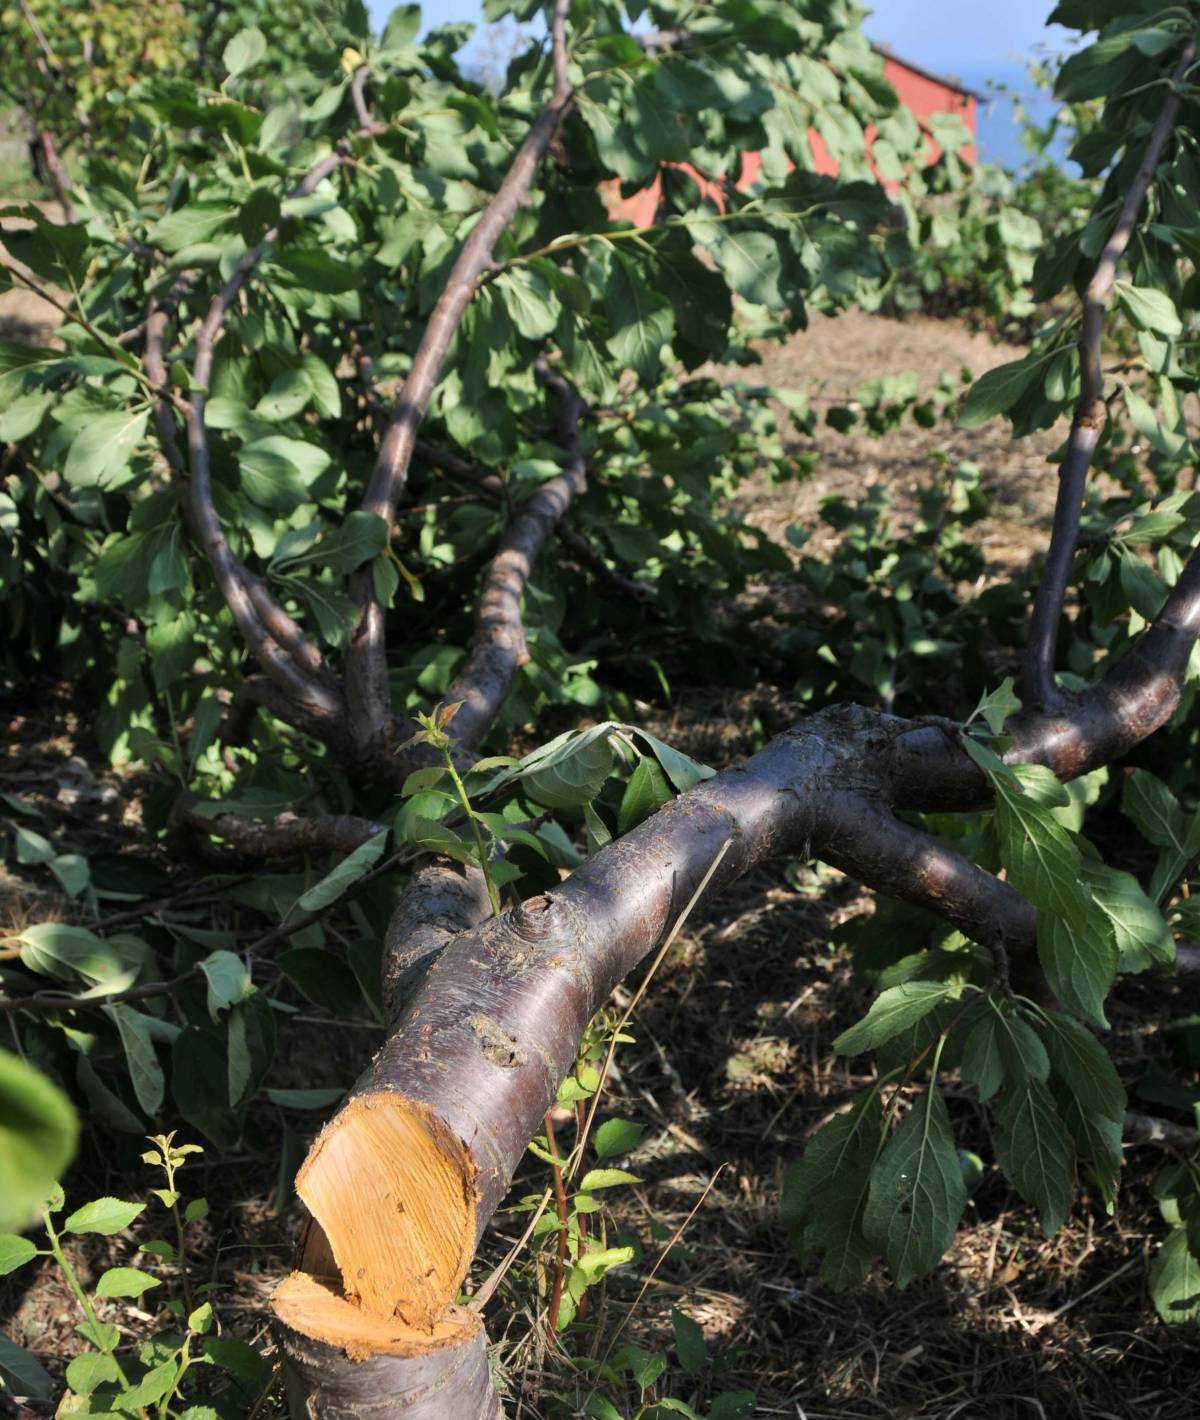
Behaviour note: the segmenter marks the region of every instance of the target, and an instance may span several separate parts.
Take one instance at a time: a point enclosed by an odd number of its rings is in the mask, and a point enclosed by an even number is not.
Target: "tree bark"
[[[1011,954],[1033,954],[1037,913],[1018,892],[893,815],[893,810],[971,809],[988,805],[987,782],[946,722],[920,724],[845,705],[815,715],[777,738],[752,759],[702,783],[584,863],[559,887],[450,938],[344,1106],[319,1135],[296,1181],[314,1220],[299,1266],[276,1300],[294,1396],[307,1396],[308,1415],[342,1414],[332,1381],[313,1372],[313,1344],[372,1360],[376,1403],[385,1407],[440,1367],[449,1387],[468,1366],[477,1337],[443,1332],[475,1247],[574,1058],[583,1032],[612,989],[662,938],[728,843],[705,892],[713,896],[762,860],[785,853],[825,859],[873,887],[928,905],[992,951],[999,975]],[[1200,556],[1194,556],[1155,622],[1095,686],[1058,715],[1027,714],[1009,723],[1008,762],[1041,762],[1067,780],[1119,755],[1164,723],[1175,710],[1200,619]],[[288,1303],[305,1278],[316,1278],[351,1311],[335,1325],[325,1312]],[[498,1414],[491,1392],[454,1405],[456,1420],[483,1420]],[[402,950],[407,933],[402,922],[389,937],[389,952]],[[394,1350],[383,1354],[371,1339],[384,1326]],[[476,912],[463,893],[456,921]],[[399,1336],[412,1354],[393,1354]]]

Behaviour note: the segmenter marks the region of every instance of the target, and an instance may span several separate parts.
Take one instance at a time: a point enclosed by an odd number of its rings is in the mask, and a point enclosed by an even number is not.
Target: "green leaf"
[[[85,1321],[76,1324],[75,1331],[92,1345],[103,1351],[113,1351],[121,1340],[121,1334],[117,1326],[111,1323]]]
[[[649,746],[659,764],[678,793],[685,793],[699,783],[714,776],[716,771],[708,766],[697,762],[645,730],[637,727],[634,733]]]
[[[873,1167],[862,1229],[867,1239],[881,1249],[900,1287],[934,1267],[952,1242],[967,1196],[949,1117],[940,1091],[932,1085],[910,1110]]]
[[[562,309],[559,299],[540,273],[523,266],[504,273],[494,284],[503,294],[507,311],[516,329],[529,340],[542,341],[553,332],[558,323]]]
[[[1155,1258],[1150,1274],[1150,1293],[1159,1317],[1166,1323],[1179,1323],[1200,1319],[1200,1262],[1189,1244],[1189,1230],[1183,1226],[1173,1230]]]
[[[234,1148],[240,1137],[240,1122],[229,1106],[228,1053],[220,1034],[211,1028],[187,1027],[174,1041],[172,1049],[171,1086],[173,1099],[181,1117],[224,1149]]]
[[[310,484],[329,466],[331,456],[314,444],[280,435],[270,435],[245,445],[237,455],[243,486],[250,498],[264,508],[288,513],[308,501]]]
[[[586,1193],[594,1192],[601,1189],[632,1183],[642,1182],[640,1178],[626,1171],[613,1168],[601,1168],[588,1171],[580,1181],[579,1188]]]
[[[322,948],[296,947],[283,952],[276,958],[278,966],[287,978],[313,1004],[343,1016],[353,1015],[362,1006],[362,995],[352,971],[339,957]]]
[[[211,1329],[213,1318],[213,1308],[211,1303],[205,1302],[191,1312],[187,1320],[187,1327],[190,1332],[198,1334],[205,1334]]]
[[[1081,864],[1083,881],[1091,890],[1093,899],[1107,920],[1119,955],[1119,970],[1126,972],[1138,972],[1153,966],[1171,966],[1176,958],[1174,940],[1162,914],[1131,874],[1085,858]]]
[[[995,1147],[998,1161],[1021,1195],[1038,1209],[1044,1231],[1052,1236],[1062,1224],[1069,1210],[1074,1188],[1074,1147],[1070,1136],[1056,1109],[1050,1091],[1038,1081],[1029,1080],[1021,1087],[1011,1086],[1005,1090],[995,1114]]]
[[[656,73],[634,83],[632,94],[631,127],[637,147],[650,160],[681,163],[688,158],[691,144],[688,129],[681,106],[661,90]]]
[[[341,413],[341,390],[334,372],[314,353],[308,352],[301,356],[301,365],[311,389],[315,409],[323,418],[336,419]],[[359,510],[350,514],[350,519],[363,516],[374,517]]]
[[[872,1164],[878,1152],[882,1112],[877,1091],[860,1093],[851,1109],[826,1123],[811,1137],[802,1157],[786,1171],[780,1210],[798,1251],[822,1253],[821,1278],[837,1291],[862,1283],[875,1251],[862,1235],[862,1215],[867,1199]]]
[[[649,758],[641,758],[638,763],[624,791],[618,813],[617,830],[619,835],[623,835],[641,823],[673,798],[673,793],[657,763]]]
[[[753,1415],[756,1405],[756,1397],[753,1392],[742,1390],[731,1392],[722,1392],[714,1397],[709,1412],[709,1420],[746,1420]]]
[[[279,1107],[306,1110],[325,1110],[345,1096],[346,1091],[340,1087],[308,1089],[269,1089],[265,1092],[268,1100]]]
[[[86,858],[78,854],[66,854],[57,856],[49,862],[48,867],[68,896],[76,897],[86,889],[90,882],[90,869]]]
[[[963,1078],[976,1085],[981,1100],[989,1100],[999,1089],[1005,1077],[1004,1063],[998,1019],[995,1012],[990,1010],[972,1028],[965,1042],[960,1068]]]
[[[988,371],[975,382],[968,394],[958,418],[959,427],[968,428],[977,427],[990,419],[1011,409],[1042,376],[1042,366],[1054,352],[1047,352],[1036,356],[1031,355],[1017,361],[1006,363]]]
[[[35,1244],[28,1239],[15,1234],[0,1234],[0,1276],[7,1275],[38,1255],[38,1250]]]
[[[670,340],[674,327],[673,307],[668,299],[646,285],[636,264],[618,252],[613,263],[604,295],[604,304],[610,332],[606,347],[623,367],[631,369],[644,381],[654,381],[660,368],[662,347]]]
[[[643,1125],[617,1118],[607,1120],[597,1128],[593,1137],[593,1146],[597,1157],[602,1159],[624,1154],[635,1148],[643,1132]]]
[[[588,1285],[597,1280],[613,1268],[628,1264],[634,1258],[634,1249],[628,1246],[599,1249],[580,1255],[576,1265],[587,1277]]]
[[[988,725],[993,737],[1001,734],[1007,719],[1021,709],[1022,702],[1015,694],[1013,677],[1006,677],[996,690],[984,693],[970,718],[982,715]]]
[[[1122,1123],[1083,1108],[1076,1096],[1056,1079],[1052,1087],[1058,1109],[1082,1160],[1087,1164],[1104,1200],[1108,1212],[1112,1214],[1119,1186],[1123,1160],[1122,1138],[1123,1130]]]
[[[1183,853],[1187,821],[1179,802],[1168,788],[1150,772],[1142,769],[1134,769],[1124,777],[1122,797],[1122,810],[1134,823],[1145,838],[1153,845]]]
[[[1002,1009],[995,1010],[998,1040],[1007,1078],[1018,1084],[1031,1080],[1044,1083],[1049,1079],[1050,1065],[1048,1053],[1037,1033],[1022,1015]]]
[[[312,388],[306,373],[299,368],[293,367],[282,371],[272,382],[267,392],[255,407],[253,412],[256,417],[264,420],[282,422],[296,417],[307,405],[312,395]]]
[[[78,1395],[90,1395],[100,1384],[119,1383],[121,1376],[119,1365],[113,1355],[103,1352],[86,1352],[73,1358],[66,1368],[66,1381],[71,1391]]]
[[[789,301],[782,285],[784,274],[784,259],[779,239],[767,232],[739,229],[735,223],[721,228],[719,239],[715,244],[706,244],[733,291],[751,303],[775,310],[785,309]]]
[[[1173,301],[1166,293],[1154,288],[1139,288],[1124,280],[1116,280],[1113,287],[1122,308],[1133,324],[1140,329],[1147,330],[1161,337],[1173,337],[1182,334],[1183,323]]]
[[[1161,577],[1131,549],[1121,546],[1116,548],[1121,588],[1132,607],[1146,620],[1153,620],[1158,614],[1166,598],[1167,588]]]
[[[876,1047],[911,1027],[944,1001],[959,994],[962,987],[956,983],[910,981],[889,988],[880,994],[872,1004],[866,1017],[837,1037],[834,1042],[834,1049],[838,1054],[855,1055]]]
[[[205,1357],[214,1364],[228,1371],[238,1379],[249,1385],[259,1385],[267,1367],[265,1359],[246,1342],[236,1337],[206,1337],[203,1349]]]
[[[33,1066],[6,1051],[0,1050],[0,1229],[26,1226],[74,1156],[79,1127],[74,1110],[66,1095]]]
[[[145,408],[101,413],[88,420],[71,444],[61,473],[67,483],[76,488],[107,487],[126,469],[134,452],[143,440],[149,413]]]
[[[1115,978],[1119,963],[1117,944],[1104,914],[1094,903],[1091,907],[1083,931],[1049,912],[1039,912],[1037,935],[1039,959],[1052,990],[1067,1008],[1103,1029],[1109,1028],[1102,1005]]]
[[[707,1349],[702,1329],[695,1321],[677,1308],[671,1308],[671,1318],[676,1352],[681,1366],[687,1374],[695,1376],[701,1374],[705,1366],[707,1358]]]
[[[169,253],[214,240],[222,229],[233,222],[235,211],[225,202],[193,204],[167,214],[158,220],[147,232],[147,241]]]
[[[128,1227],[144,1210],[146,1205],[141,1203],[129,1203],[110,1196],[106,1196],[84,1205],[69,1216],[63,1224],[64,1231],[79,1234],[95,1233],[105,1236],[112,1236]]]
[[[384,26],[380,42],[380,47],[383,52],[405,49],[416,38],[421,26],[421,16],[420,5],[405,3],[397,6],[391,11]]]
[[[140,1270],[128,1267],[118,1267],[109,1269],[102,1274],[96,1288],[96,1296],[109,1298],[126,1297],[139,1297],[152,1288],[161,1284],[159,1280]]]
[[[152,1117],[161,1107],[165,1093],[165,1076],[155,1051],[151,1024],[147,1018],[123,1004],[104,1007],[104,1013],[117,1024],[135,1094],[142,1109]]]
[[[21,961],[29,970],[72,984],[80,981],[109,990],[123,989],[135,980],[145,959],[145,945],[140,939],[117,936],[105,940],[84,929],[61,923],[41,923],[25,928],[19,935]]]
[[[1076,1021],[1058,1012],[1046,1012],[1038,1025],[1039,1033],[1046,1046],[1053,1072],[1078,1100],[1084,1109],[1121,1124],[1126,1108],[1126,1093],[1108,1053],[1090,1032]]]
[[[53,390],[33,390],[9,401],[0,414],[0,441],[15,443],[33,434],[40,426],[45,415],[60,396]],[[4,388],[0,375],[0,389]]]
[[[267,38],[257,26],[251,26],[241,30],[231,38],[226,45],[222,55],[222,61],[230,78],[241,74],[255,65],[267,55]]]
[[[220,1012],[243,1000],[253,988],[249,972],[240,957],[228,950],[218,948],[198,964],[207,982],[207,1004],[210,1016],[215,1021],[219,1019]]]
[[[146,1373],[137,1384],[124,1391],[120,1398],[122,1412],[136,1415],[139,1411],[148,1410],[166,1397],[175,1386],[179,1371],[179,1361],[173,1357],[156,1366]]]
[[[227,1039],[227,1078],[230,1107],[235,1110],[254,1096],[265,1078],[274,1056],[276,1037],[274,1018],[275,1014],[264,994],[254,989],[244,1000],[232,1007],[228,1020]]]
[[[345,576],[387,549],[389,538],[387,520],[361,510],[353,510],[340,527],[323,539],[311,556],[300,560],[328,567],[338,575]]]
[[[1089,897],[1079,881],[1081,854],[1065,828],[1055,819],[1048,806],[1045,771],[1033,776],[1030,766],[1013,766],[1011,771],[1023,788],[1017,793],[1001,775],[991,776],[996,795],[996,823],[1001,859],[1014,886],[1039,909],[1070,924],[1078,933],[1087,929],[1090,913]],[[1059,804],[1070,802],[1064,789]]]
[[[552,753],[528,757],[535,762],[529,769],[522,768],[519,775],[529,794],[537,803],[552,809],[578,807],[594,798],[612,771],[614,754],[607,741],[613,727],[610,722],[582,732],[572,731],[554,743]]]
[[[56,1387],[50,1376],[38,1360],[29,1352],[18,1346],[0,1330],[0,1382],[11,1395],[47,1401],[54,1393]],[[0,1204],[0,1209],[5,1208],[6,1204]]]
[[[381,830],[359,846],[313,887],[301,895],[287,915],[294,912],[309,913],[319,911],[335,902],[372,869],[382,856],[387,845],[389,834]]]

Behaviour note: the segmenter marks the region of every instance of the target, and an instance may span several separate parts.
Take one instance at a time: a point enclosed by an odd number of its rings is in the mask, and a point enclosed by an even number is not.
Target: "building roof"
[[[987,97],[964,85],[957,77],[940,74],[913,62],[899,55],[886,42],[871,42],[871,48],[878,54],[920,76],[953,91],[981,102]]]

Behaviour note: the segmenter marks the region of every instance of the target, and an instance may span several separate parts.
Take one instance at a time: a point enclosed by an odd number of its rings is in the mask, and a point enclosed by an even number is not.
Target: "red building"
[[[928,133],[927,119],[935,114],[954,114],[960,117],[973,136],[977,133],[977,95],[953,78],[940,76],[894,55],[884,46],[876,44],[875,48],[884,60],[886,78],[901,100]],[[613,180],[604,185],[606,200],[613,218],[624,219],[637,226],[651,225],[658,206],[660,185],[658,181],[628,199],[621,199],[619,181]],[[809,139],[815,172],[836,176],[838,165],[818,133],[810,130]],[[744,154],[739,189],[748,189],[758,181],[760,170],[759,153]],[[696,181],[704,195],[722,205],[718,187],[702,179],[688,164],[680,164]],[[976,148],[973,143],[959,150],[959,156],[967,162],[975,162]],[[927,161],[934,162],[940,151],[930,136]],[[867,129],[867,142],[871,141],[873,130]]]

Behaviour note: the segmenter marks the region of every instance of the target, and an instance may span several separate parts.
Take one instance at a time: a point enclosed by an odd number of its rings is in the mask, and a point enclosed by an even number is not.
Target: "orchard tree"
[[[896,102],[850,0],[718,0],[704,7],[629,5],[560,0],[496,98],[460,76],[458,26],[421,34],[416,7],[401,6],[376,39],[356,5],[314,30],[308,63],[279,69],[261,27],[230,36],[218,86],[148,73],[111,98],[130,136],[123,154],[85,171],[71,196],[78,220],[5,229],[12,281],[57,292],[64,349],[5,348],[0,436],[14,445],[0,507],[11,665],[57,667],[100,691],[96,733],[109,754],[159,767],[152,829],[269,858],[329,854],[336,864],[270,939],[298,932],[347,891],[384,880],[400,890],[379,963],[387,1043],[316,1141],[296,1180],[311,1220],[275,1304],[295,1413],[498,1416],[479,1310],[455,1304],[478,1242],[556,1097],[595,1099],[596,1017],[615,985],[665,941],[691,906],[774,855],[819,859],[926,918],[919,946],[876,916],[870,1011],[838,1039],[841,1053],[876,1052],[876,1083],[816,1134],[789,1176],[783,1205],[796,1239],[835,1288],[856,1285],[881,1257],[900,1284],[934,1267],[952,1241],[967,1196],[940,1080],[954,1070],[990,1105],[997,1161],[1051,1233],[1065,1220],[1080,1176],[1111,1206],[1119,1184],[1126,1092],[1098,1035],[1118,974],[1194,965],[1168,924],[1192,920],[1175,895],[1200,853],[1200,817],[1143,768],[1122,779],[1122,808],[1160,855],[1148,884],[1107,863],[1082,829],[1112,764],[1165,726],[1185,756],[1200,617],[1200,496],[1186,488],[1198,198],[1195,5],[1065,0],[1050,18],[1092,36],[1060,69],[1058,95],[1087,116],[1074,151],[1085,178],[1051,209],[972,187],[956,119],[919,123]],[[1028,576],[961,603],[952,587],[982,571],[945,526],[979,491],[959,475],[876,578],[855,553],[791,560],[729,511],[729,495],[751,471],[786,480],[808,471],[774,422],[772,395],[809,431],[814,417],[800,394],[715,382],[707,363],[754,360],[746,340],[802,331],[809,311],[908,303],[941,272],[1034,329],[1030,352],[943,396],[966,427],[1003,414],[1021,436],[1069,418],[1049,548]],[[174,1108],[230,1143],[270,1060],[273,1014],[238,954],[189,945],[162,979],[143,940],[33,928],[0,1003],[48,1061],[81,1050],[78,1013],[99,1010],[131,1066],[128,1086],[80,1066],[76,1085],[111,1113],[163,1108],[162,1032],[139,1003],[173,997],[170,1085]],[[651,684],[665,630],[717,678],[745,626],[721,626],[712,601],[767,573],[796,577],[823,611],[785,643],[809,715],[748,760],[716,775],[606,708],[628,703],[597,669],[617,648]],[[1159,1181],[1174,1226],[1153,1270],[1155,1302],[1169,1320],[1198,1314],[1195,1171],[1177,1167]],[[960,704],[953,685],[983,680],[979,641],[1011,645],[1033,600],[1020,673]],[[575,1234],[572,1277],[554,1312],[565,1327],[584,1285],[613,1261]],[[906,389],[876,381],[867,422],[938,412]],[[612,188],[658,194],[654,222],[640,228],[609,217]],[[812,171],[814,129],[840,164],[836,179]],[[49,854],[62,882],[83,893],[88,869]],[[739,183],[747,152],[763,154],[758,184]]]

